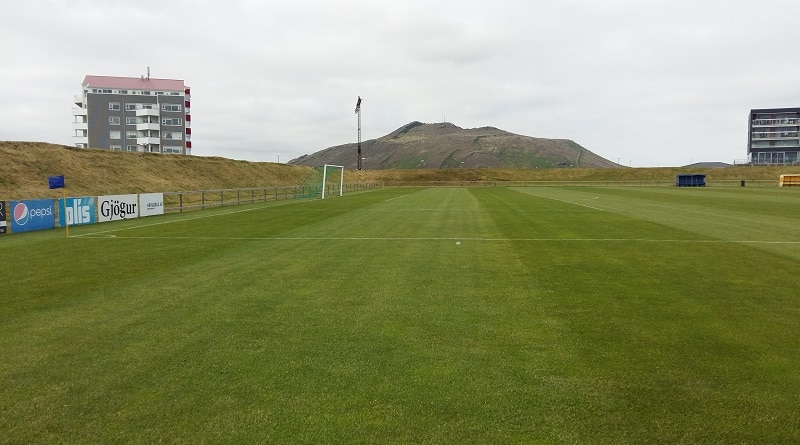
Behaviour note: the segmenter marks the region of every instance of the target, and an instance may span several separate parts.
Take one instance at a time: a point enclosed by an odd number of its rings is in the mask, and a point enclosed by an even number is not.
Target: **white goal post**
[[[329,168],[336,169],[341,169],[340,175],[339,196],[342,196],[343,192],[344,167],[342,166],[333,165],[325,164],[323,167],[323,177],[322,184],[321,199],[325,199],[325,195],[327,178],[327,173]]]

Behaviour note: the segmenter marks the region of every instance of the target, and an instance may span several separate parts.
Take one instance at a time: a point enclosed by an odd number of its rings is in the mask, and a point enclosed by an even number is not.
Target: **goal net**
[[[323,167],[323,173],[322,186],[321,199],[325,199],[327,189],[330,193],[337,193],[341,197],[343,193],[343,187],[344,167],[342,166],[331,165],[325,164]]]
[[[314,198],[319,197],[322,199],[333,194],[337,194],[342,197],[343,187],[343,180],[344,170],[343,166],[329,165],[327,164],[323,166],[314,168],[301,185],[296,189],[295,198]]]

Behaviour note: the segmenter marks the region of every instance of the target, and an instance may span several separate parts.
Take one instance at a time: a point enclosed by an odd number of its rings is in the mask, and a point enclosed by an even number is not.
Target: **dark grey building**
[[[190,88],[181,80],[149,78],[149,74],[138,78],[87,75],[83,81],[81,93],[74,98],[73,120],[74,144],[80,148],[98,148],[124,151],[181,154],[191,154]]]
[[[800,163],[800,108],[777,108],[773,109],[754,109],[750,111],[749,120],[748,161],[752,164],[775,164],[780,165]]]

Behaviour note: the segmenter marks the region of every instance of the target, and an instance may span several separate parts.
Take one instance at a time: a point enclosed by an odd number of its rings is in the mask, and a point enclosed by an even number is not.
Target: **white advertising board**
[[[142,217],[164,214],[164,204],[163,193],[148,193],[148,194],[139,194],[139,215]]]
[[[98,222],[104,222],[129,219],[138,217],[138,195],[134,194],[128,195],[120,195],[98,196]]]

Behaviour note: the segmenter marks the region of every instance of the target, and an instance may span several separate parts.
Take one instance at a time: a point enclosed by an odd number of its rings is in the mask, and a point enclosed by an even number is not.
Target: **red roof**
[[[84,87],[142,90],[177,91],[183,92],[185,89],[184,80],[165,79],[125,77],[99,76],[87,75],[82,84]]]

